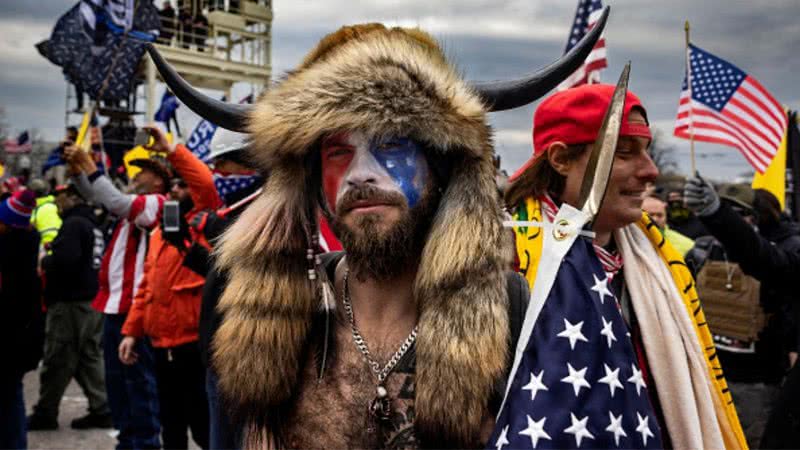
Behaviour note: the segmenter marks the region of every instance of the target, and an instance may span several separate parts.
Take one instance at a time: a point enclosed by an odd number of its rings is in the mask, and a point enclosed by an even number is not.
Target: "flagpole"
[[[690,142],[691,173],[693,175],[697,174],[694,137],[693,111],[692,96],[691,71],[690,58],[690,25],[688,20],[686,20],[684,29],[685,29],[686,63],[686,69],[687,89],[689,96],[689,120]]]

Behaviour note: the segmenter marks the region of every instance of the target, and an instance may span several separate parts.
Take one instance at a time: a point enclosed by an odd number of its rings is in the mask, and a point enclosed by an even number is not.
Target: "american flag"
[[[603,33],[581,67],[559,85],[558,90],[562,90],[588,83],[595,83],[600,81],[600,70],[607,67],[605,40]],[[579,0],[574,20],[565,50],[565,53],[569,52],[584,36],[588,31],[592,29],[602,13],[602,0]]]
[[[660,428],[650,400],[644,374],[638,365],[635,351],[616,299],[610,291],[609,280],[595,255],[592,245],[587,239],[579,238],[573,244],[560,264],[554,283],[536,318],[529,337],[521,336],[520,345],[524,345],[524,352],[512,375],[506,398],[487,447],[498,450],[521,448],[551,449],[584,448],[662,448]]]
[[[254,184],[263,180],[259,175],[255,174],[226,174],[215,172],[213,174],[213,180],[218,193],[223,197],[243,189],[250,187]]]
[[[761,174],[766,170],[779,147],[787,127],[787,119],[782,107],[757,80],[732,64],[691,44],[688,51],[690,87],[684,77],[674,134],[679,137],[691,139],[693,134],[694,140],[728,145],[739,149],[750,164]]]
[[[32,147],[30,140],[28,131],[24,131],[15,139],[7,139],[4,143],[4,148],[7,153],[27,153],[31,151]]]

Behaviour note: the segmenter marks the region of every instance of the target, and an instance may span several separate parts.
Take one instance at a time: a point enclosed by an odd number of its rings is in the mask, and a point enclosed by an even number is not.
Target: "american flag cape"
[[[575,233],[560,242],[546,229],[542,257],[523,326],[506,392],[488,448],[499,450],[521,448],[552,449],[587,448],[662,448],[661,433],[626,325],[616,299],[609,290],[608,279],[588,239],[577,237]],[[555,222],[567,218],[578,230],[586,221],[585,214],[565,204],[560,210]]]
[[[596,43],[594,47],[582,65],[569,77],[558,86],[559,91],[589,83],[596,83],[600,81],[600,71],[607,67],[606,49],[604,33]],[[594,26],[602,13],[603,5],[601,0],[579,0],[575,15],[564,53],[569,52]]]
[[[764,172],[777,152],[787,128],[787,117],[778,101],[754,78],[732,64],[690,43],[688,51],[688,76],[690,85],[684,77],[674,133],[678,137],[700,141],[727,145],[738,148],[753,168],[760,173]]]

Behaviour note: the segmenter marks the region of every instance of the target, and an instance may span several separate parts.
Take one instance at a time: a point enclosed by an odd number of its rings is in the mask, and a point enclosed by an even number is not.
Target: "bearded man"
[[[604,315],[613,314],[611,321],[625,322],[626,341],[618,330],[616,336],[605,317],[596,314],[559,335],[586,341],[608,338],[608,347],[615,356],[630,355],[631,361],[613,371],[607,366],[589,366],[581,369],[580,379],[586,388],[607,383],[610,390],[594,398],[593,409],[613,411],[614,386],[627,392],[635,388],[637,396],[648,396],[649,405],[636,423],[615,421],[613,414],[610,422],[582,423],[581,432],[602,448],[612,432],[618,447],[649,448],[655,445],[674,448],[747,448],[744,438],[694,286],[694,282],[682,258],[642,210],[648,184],[655,180],[658,171],[648,153],[651,139],[645,108],[635,94],[627,92],[621,118],[621,126],[605,196],[593,224],[593,252],[605,272],[605,280],[596,279],[593,289],[601,298],[613,297],[617,307],[606,308]],[[611,103],[614,86],[596,84],[581,86],[554,94],[539,105],[534,116],[534,155],[514,176],[505,198],[517,221],[553,222],[564,203],[578,208],[592,147],[599,136],[605,113]],[[533,291],[537,282],[537,274],[547,261],[543,259],[543,227],[516,227],[515,237],[520,267]],[[555,435],[560,430],[543,428],[534,432],[552,433],[552,445],[559,447],[571,446],[571,436]],[[552,387],[572,379],[572,375],[552,373],[537,381]],[[613,348],[611,336],[623,338]],[[635,411],[629,410],[616,411],[630,416]],[[598,335],[590,331],[602,328]],[[648,425],[647,416],[655,418]]]
[[[282,83],[266,92],[254,109],[216,102],[191,89],[150,49],[157,67],[178,97],[197,112],[221,126],[253,134],[251,157],[268,176],[263,192],[222,237],[218,263],[228,279],[218,307],[225,317],[213,340],[213,365],[219,376],[221,393],[245,432],[244,445],[299,448],[476,447],[487,443],[509,367],[509,344],[518,332],[528,295],[523,279],[507,271],[512,254],[494,181],[493,150],[486,112],[522,106],[548,92],[580,65],[604,26],[608,11],[577,51],[542,71],[520,80],[469,85],[461,79],[431,36],[417,29],[387,28],[378,24],[345,27],[323,39]],[[315,255],[318,211],[327,215],[344,247],[344,254]]]

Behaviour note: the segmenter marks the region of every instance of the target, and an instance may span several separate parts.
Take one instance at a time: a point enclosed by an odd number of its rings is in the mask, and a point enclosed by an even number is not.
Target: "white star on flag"
[[[628,437],[622,426],[622,414],[615,416],[609,411],[609,417],[610,421],[609,426],[604,430],[613,433],[615,441],[615,445],[619,446],[619,440],[620,436]]]
[[[580,446],[583,438],[585,437],[590,439],[594,439],[594,436],[587,430],[588,415],[582,419],[578,420],[574,413],[570,413],[571,417],[571,426],[564,430],[565,433],[573,434],[575,438],[576,442],[576,446]]]
[[[573,389],[576,397],[578,395],[581,387],[590,388],[590,384],[586,381],[585,376],[587,369],[586,367],[580,370],[576,370],[572,367],[570,363],[567,363],[569,374],[568,376],[561,379],[562,382],[572,384]]]
[[[543,383],[542,379],[544,371],[542,369],[536,377],[531,371],[531,376],[530,380],[528,384],[522,387],[523,390],[527,390],[531,391],[531,401],[535,400],[537,392],[541,390],[545,391],[549,390],[547,386]]]
[[[503,429],[495,444],[495,448],[498,450],[502,450],[503,447],[509,444],[507,437],[508,430],[510,425],[506,425]]]
[[[610,394],[613,399],[616,388],[624,389],[623,385],[619,382],[619,373],[620,369],[618,368],[612,371],[608,365],[604,363],[605,375],[597,381],[601,383],[607,384],[610,390]]]
[[[544,425],[546,421],[546,417],[544,417],[538,421],[534,421],[530,416],[527,416],[528,427],[522,431],[519,432],[520,435],[525,435],[530,437],[532,447],[535,448],[537,447],[539,439],[543,439],[552,440],[548,433],[544,431]]]
[[[646,447],[647,441],[648,437],[654,437],[654,435],[650,429],[648,424],[649,418],[648,416],[642,417],[637,411],[637,418],[639,422],[638,427],[637,425],[636,431],[642,435],[643,442]]]
[[[601,281],[597,276],[593,274],[593,277],[595,282],[594,286],[590,289],[598,294],[600,299],[601,304],[604,304],[604,300],[605,296],[608,296],[614,299],[613,295],[608,288],[608,283],[611,279],[607,276]]]
[[[565,329],[561,332],[556,335],[559,337],[563,337],[569,340],[571,349],[574,350],[576,344],[578,340],[588,342],[588,339],[582,334],[581,329],[584,322],[582,321],[574,325],[564,318]]]
[[[612,342],[617,340],[613,332],[612,322],[606,322],[605,317],[601,317],[603,323],[603,327],[600,333],[601,335],[606,337],[607,341],[608,347],[611,348]]]
[[[631,364],[633,374],[627,381],[636,385],[637,394],[640,394],[641,387],[646,387],[642,374],[642,371],[636,368],[635,364]]]

